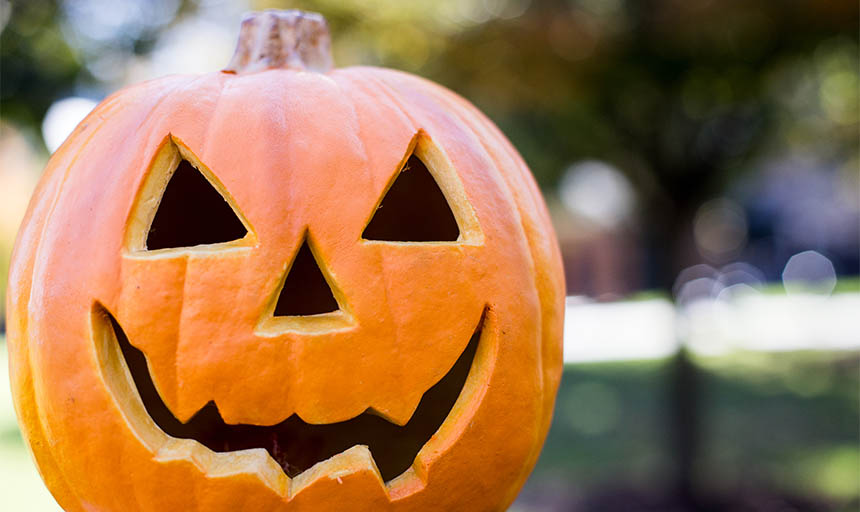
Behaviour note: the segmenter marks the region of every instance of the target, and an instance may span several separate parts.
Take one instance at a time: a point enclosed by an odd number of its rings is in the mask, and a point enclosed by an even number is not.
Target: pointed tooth
[[[407,424],[417,409],[421,398],[420,394],[417,398],[409,397],[395,404],[390,404],[384,408],[371,407],[367,409],[368,413],[381,417],[389,422],[399,426],[403,426]]]
[[[369,473],[378,481],[381,487],[385,488],[384,482],[368,447],[364,445],[357,445],[326,460],[321,461],[292,479],[290,496],[294,496],[321,480],[337,480],[339,483],[354,475]]]
[[[262,448],[257,448],[231,452],[217,453],[218,463],[207,473],[212,477],[220,477],[229,478],[240,473],[252,473],[267,486],[281,496],[286,496],[290,485],[290,479],[274,459]]]
[[[160,462],[179,461],[185,461],[190,462],[209,476],[215,478],[222,478],[244,473],[254,474],[267,486],[281,496],[286,496],[291,481],[274,459],[270,457],[267,451],[261,448],[218,453],[209,449],[195,440],[172,438],[155,453],[155,460]]]

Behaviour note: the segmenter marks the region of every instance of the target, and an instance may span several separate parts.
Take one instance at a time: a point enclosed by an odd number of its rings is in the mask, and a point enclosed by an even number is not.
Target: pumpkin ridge
[[[350,80],[344,73],[338,73],[339,70],[334,70],[328,76],[337,87],[340,92],[342,97],[346,98],[345,103],[348,105],[351,112],[351,123],[355,125],[354,130],[357,135],[357,139],[360,143],[362,159],[365,165],[366,171],[369,164],[369,159],[368,152],[364,138],[364,132],[358,111],[355,104],[356,100],[340,82],[344,79]],[[371,173],[366,173],[367,179],[372,179]]]

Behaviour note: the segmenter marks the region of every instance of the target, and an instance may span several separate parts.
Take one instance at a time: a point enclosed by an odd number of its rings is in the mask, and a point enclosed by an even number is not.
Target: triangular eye
[[[228,202],[200,171],[183,158],[172,175],[163,194],[146,239],[146,249],[151,250],[186,247],[204,244],[213,244],[242,239],[247,233],[247,229]]]
[[[389,188],[363,233],[363,238],[367,240],[414,242],[457,241],[461,231],[445,196],[424,162],[413,153],[409,157]]]
[[[281,290],[272,316],[305,316],[321,314],[336,311],[340,308],[308,244],[306,238],[291,264],[283,286]]]

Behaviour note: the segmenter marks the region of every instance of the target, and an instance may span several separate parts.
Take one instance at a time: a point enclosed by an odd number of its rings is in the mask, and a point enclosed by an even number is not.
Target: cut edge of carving
[[[157,149],[143,179],[126,225],[125,253],[131,256],[145,258],[161,258],[187,254],[210,254],[227,250],[254,247],[257,243],[256,233],[248,219],[244,216],[237,203],[220,180],[194,153],[189,147],[173,134],[168,134]],[[246,233],[243,237],[225,242],[179,247],[173,247],[151,250],[147,248],[147,240],[164,194],[175,172],[183,160],[196,169],[222,197],[245,228]]]
[[[457,172],[445,151],[435,143],[422,128],[412,138],[405,153],[364,223],[360,240],[363,244],[412,245],[469,245],[478,246],[483,244],[484,236],[473,208]],[[431,241],[404,241],[369,239],[365,238],[364,234],[409,159],[414,155],[423,163],[443,195],[459,229],[459,237],[455,240]]]

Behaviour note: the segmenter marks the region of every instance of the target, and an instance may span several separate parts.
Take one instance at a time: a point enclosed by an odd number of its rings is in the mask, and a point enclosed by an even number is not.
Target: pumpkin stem
[[[260,12],[253,12],[246,15],[242,21],[236,50],[230,62],[222,71],[229,73],[251,73],[275,68],[313,71],[323,73],[329,71],[333,66],[330,37],[326,21],[321,14],[294,10],[280,10],[270,9]]]

